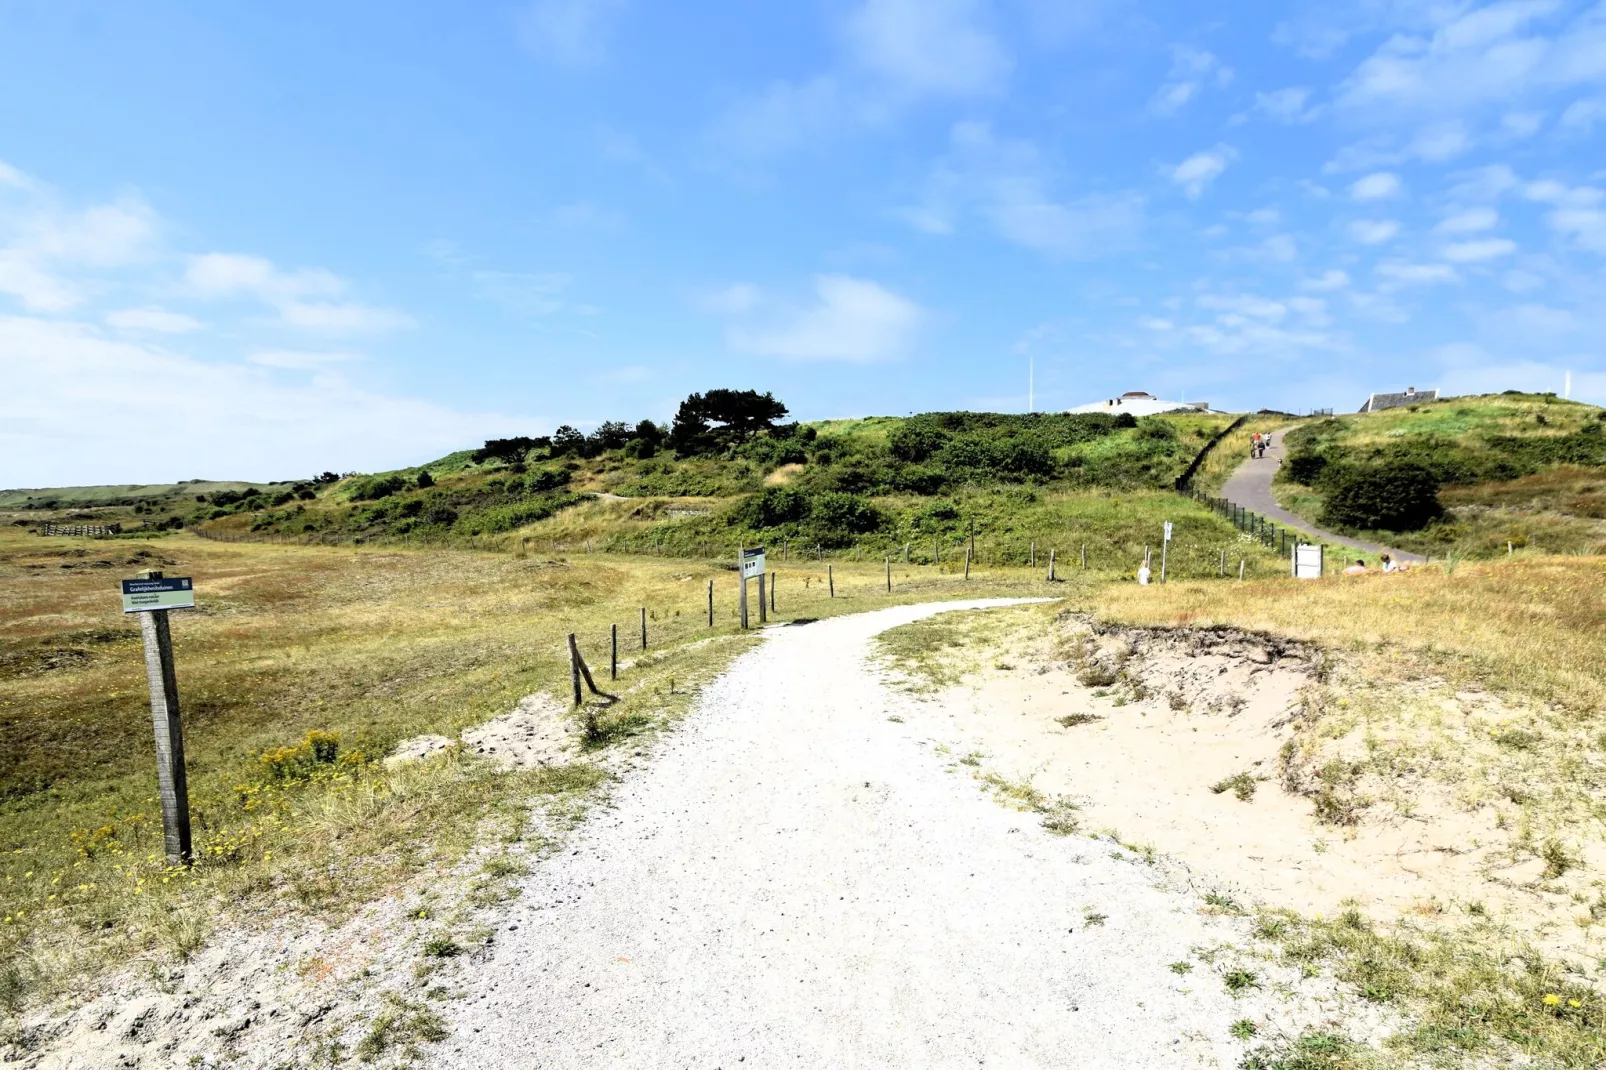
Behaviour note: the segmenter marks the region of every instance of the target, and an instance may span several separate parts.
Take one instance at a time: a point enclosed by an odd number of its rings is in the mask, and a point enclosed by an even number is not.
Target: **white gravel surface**
[[[945,610],[1014,604],[997,600],[905,607],[775,630],[708,688],[683,724],[616,788],[613,804],[596,812],[562,855],[540,866],[448,1015],[453,1034],[429,1056],[439,1067],[833,1067],[1234,1067],[1245,1047],[1227,1034],[1233,1020],[1281,1017],[1269,988],[1242,1000],[1227,995],[1217,965],[1198,960],[1186,977],[1167,969],[1194,949],[1242,939],[1245,921],[1202,915],[1194,895],[1164,886],[1155,869],[1119,853],[1108,839],[1053,836],[1031,815],[1002,807],[908,725],[887,719],[917,700],[886,688],[866,659],[874,633]]]

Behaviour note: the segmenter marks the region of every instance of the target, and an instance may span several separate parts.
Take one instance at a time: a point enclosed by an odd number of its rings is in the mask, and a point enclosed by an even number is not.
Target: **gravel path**
[[[774,630],[707,689],[688,719],[616,787],[613,804],[594,813],[563,854],[540,865],[497,933],[489,959],[468,970],[467,995],[448,1012],[453,1035],[430,1055],[439,1067],[833,1067],[1235,1067],[1245,1047],[1227,1034],[1233,1020],[1278,1012],[1271,996],[1229,997],[1216,967],[1201,962],[1184,978],[1167,969],[1195,948],[1242,937],[1246,921],[1203,916],[1193,895],[1164,886],[1155,869],[1119,852],[1108,838],[1056,837],[1033,816],[991,800],[971,774],[891,717],[917,700],[886,688],[865,659],[874,633],[945,610],[1014,604],[1001,600],[904,607]]]
[[[1283,459],[1283,430],[1271,432],[1271,443],[1262,458],[1246,458],[1230,476],[1220,495],[1229,501],[1291,528],[1303,531],[1326,543],[1350,547],[1368,553],[1390,553],[1396,560],[1419,563],[1425,560],[1422,556],[1374,543],[1321,530],[1278,504],[1271,490],[1273,478]],[[1332,562],[1332,567],[1343,567],[1341,562]]]

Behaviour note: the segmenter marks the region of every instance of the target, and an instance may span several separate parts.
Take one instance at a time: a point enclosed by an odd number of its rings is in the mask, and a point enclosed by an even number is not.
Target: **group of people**
[[[1380,556],[1381,571],[1386,574],[1407,571],[1410,567],[1408,562],[1398,562],[1392,559],[1390,554],[1385,553]],[[1370,572],[1363,560],[1357,559],[1352,565],[1343,570],[1345,575],[1364,575]]]
[[[1262,458],[1271,440],[1271,435],[1258,432],[1252,434],[1250,453],[1251,458]]]

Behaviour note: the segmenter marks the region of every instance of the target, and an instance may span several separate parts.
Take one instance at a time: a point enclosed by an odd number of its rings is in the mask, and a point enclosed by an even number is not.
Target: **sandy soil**
[[[1331,914],[1350,899],[1376,917],[1435,916],[1475,902],[1532,933],[1550,950],[1594,953],[1601,949],[1592,934],[1572,922],[1580,907],[1568,897],[1535,886],[1542,863],[1531,858],[1514,865],[1506,851],[1511,834],[1497,828],[1494,807],[1463,807],[1444,786],[1419,778],[1389,788],[1409,798],[1367,809],[1353,828],[1319,822],[1311,798],[1289,791],[1281,781],[1278,754],[1292,734],[1316,666],[1316,652],[1298,645],[1232,632],[1174,634],[1119,629],[1092,639],[1093,663],[1113,672],[1118,664],[1148,695],[1134,701],[1127,685],[1091,686],[1047,639],[1019,634],[1001,650],[1010,668],[988,668],[970,675],[962,685],[922,698],[909,720],[945,745],[951,758],[965,757],[1010,778],[1028,778],[1045,793],[1072,795],[1081,806],[1087,827],[1114,830],[1127,842],[1147,844],[1187,865],[1204,885],[1312,914]],[[1447,716],[1500,717],[1498,698],[1467,692],[1448,702]],[[1241,772],[1257,778],[1250,800],[1211,787]],[[1066,726],[1061,718],[1090,715],[1095,719]]]

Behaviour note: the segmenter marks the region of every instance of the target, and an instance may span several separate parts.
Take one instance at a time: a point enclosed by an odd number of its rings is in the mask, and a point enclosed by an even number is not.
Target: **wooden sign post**
[[[194,608],[193,586],[188,578],[165,579],[160,571],[151,571],[141,579],[122,582],[124,613],[140,613],[157,757],[159,796],[163,817],[165,857],[169,865],[189,865],[194,860],[181,717],[168,613],[171,608]]]

